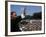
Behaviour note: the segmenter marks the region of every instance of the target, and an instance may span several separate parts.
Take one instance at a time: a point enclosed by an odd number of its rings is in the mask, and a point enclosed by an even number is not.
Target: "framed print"
[[[40,34],[45,34],[45,3],[35,2],[27,2],[13,1],[7,1],[5,4],[5,35],[16,35],[14,36],[19,35],[34,35],[37,34],[35,35]]]

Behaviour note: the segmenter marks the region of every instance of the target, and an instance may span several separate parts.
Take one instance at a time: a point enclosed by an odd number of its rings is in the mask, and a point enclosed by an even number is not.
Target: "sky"
[[[32,16],[34,12],[35,13],[36,12],[37,13],[41,11],[42,11],[42,7],[40,6],[35,6],[29,5],[31,6],[27,5],[29,6],[19,5],[11,5],[11,10],[10,8],[11,12],[14,11],[16,12],[17,16],[21,15],[21,14],[24,10],[24,8],[26,8],[26,12],[25,10],[26,14],[27,14]]]

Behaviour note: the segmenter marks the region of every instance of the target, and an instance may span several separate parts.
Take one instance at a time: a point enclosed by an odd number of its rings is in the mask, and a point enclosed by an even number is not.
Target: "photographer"
[[[18,23],[22,20],[20,15],[19,17],[18,15],[17,17],[16,12],[11,12],[11,32],[16,32],[21,31],[19,28],[19,27]]]

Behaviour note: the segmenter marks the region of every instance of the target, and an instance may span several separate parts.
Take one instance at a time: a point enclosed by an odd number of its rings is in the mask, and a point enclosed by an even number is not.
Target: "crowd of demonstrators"
[[[17,16],[16,12],[12,11],[14,12],[11,12],[11,32],[16,32],[21,31],[19,28],[19,27],[18,23],[22,20],[21,17],[22,16]]]

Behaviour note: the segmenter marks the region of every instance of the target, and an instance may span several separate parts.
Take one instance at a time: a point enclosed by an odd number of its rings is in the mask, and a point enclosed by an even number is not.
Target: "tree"
[[[42,13],[40,12],[36,13],[34,13],[33,16],[34,19],[42,19]]]

